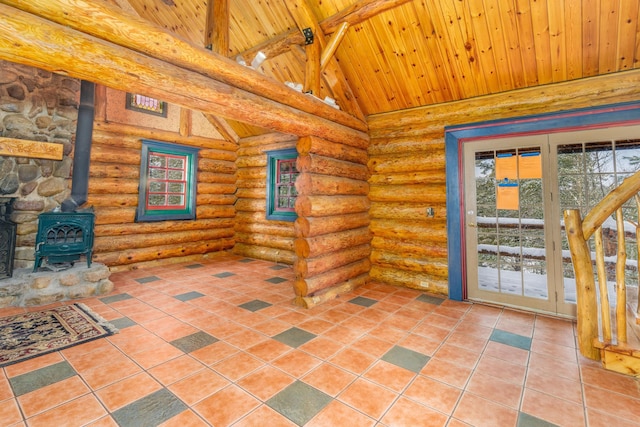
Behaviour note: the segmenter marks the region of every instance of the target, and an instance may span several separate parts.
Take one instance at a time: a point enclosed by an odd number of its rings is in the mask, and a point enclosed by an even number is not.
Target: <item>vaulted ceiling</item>
[[[483,95],[632,69],[639,67],[640,49],[639,0],[286,0],[110,0],[122,8],[156,24],[198,46],[214,45],[214,50],[224,47],[220,53],[249,65],[260,51],[268,57],[259,67],[259,71],[280,81],[303,85],[306,90],[314,87],[312,75],[319,70],[306,63],[306,58],[326,54],[327,61],[313,95],[334,98],[343,110],[362,117],[373,114],[469,98]],[[305,43],[299,28],[315,28],[316,50]]]

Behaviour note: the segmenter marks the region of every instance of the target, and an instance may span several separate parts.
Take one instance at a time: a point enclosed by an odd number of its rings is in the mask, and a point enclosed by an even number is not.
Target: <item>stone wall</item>
[[[4,137],[63,144],[64,157],[61,161],[16,157],[0,157],[0,197],[15,197],[11,219],[18,224],[17,233],[16,257],[13,268],[27,268],[33,266],[38,213],[54,210],[68,197],[70,190],[73,142],[75,136],[81,81],[22,65],[0,61],[0,136]]]

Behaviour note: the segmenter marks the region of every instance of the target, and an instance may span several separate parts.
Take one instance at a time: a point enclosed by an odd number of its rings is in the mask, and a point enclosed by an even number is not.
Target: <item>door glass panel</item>
[[[627,177],[640,168],[640,140],[625,139],[618,141],[581,142],[558,145],[557,150],[559,199],[561,213],[568,209],[579,209],[583,217],[612,190],[618,186]],[[637,261],[638,250],[636,245],[635,226],[628,221],[638,221],[636,202],[632,200],[623,206],[623,215],[625,219],[627,262],[625,273],[627,284],[638,284]],[[602,230],[607,278],[610,289],[615,285],[615,264],[617,253],[617,226],[614,214],[603,225]],[[576,303],[575,278],[570,256],[566,233],[563,227],[562,238],[562,265],[565,302]],[[594,239],[589,239],[590,249],[595,255]]]
[[[478,251],[477,262],[478,289],[485,292],[548,300],[547,267],[545,252],[545,235],[542,175],[534,169],[530,169],[522,158],[525,154],[540,159],[540,149],[537,147],[482,151],[475,153],[475,201]],[[498,198],[507,198],[508,203],[500,202]]]

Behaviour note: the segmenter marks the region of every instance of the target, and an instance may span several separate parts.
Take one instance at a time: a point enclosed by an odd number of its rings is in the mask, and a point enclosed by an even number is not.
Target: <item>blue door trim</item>
[[[464,181],[462,160],[463,144],[475,140],[511,136],[519,136],[550,133],[638,124],[640,123],[640,101],[597,107],[593,107],[568,111],[516,118],[445,127],[446,194],[448,249],[449,298],[453,300],[464,300],[466,296],[465,252],[464,248],[463,195],[463,187]]]

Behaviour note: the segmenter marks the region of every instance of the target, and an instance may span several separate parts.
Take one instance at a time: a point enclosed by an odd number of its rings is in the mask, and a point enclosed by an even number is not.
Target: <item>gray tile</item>
[[[128,327],[135,326],[137,323],[127,317],[123,317],[121,318],[112,320],[110,323],[120,330],[124,329]]]
[[[72,377],[78,374],[68,362],[64,361],[29,372],[9,379],[9,381],[16,397],[26,394],[30,392]]]
[[[245,263],[255,262],[254,261],[256,260],[249,258],[243,258],[245,259],[238,260],[238,262]]]
[[[220,340],[204,332],[200,331],[190,335],[174,340],[170,342],[172,345],[186,353],[187,353],[203,348]]]
[[[275,270],[280,270],[290,268],[289,266],[278,264],[275,265],[269,268]]]
[[[370,307],[379,301],[376,300],[360,296],[352,299],[348,301],[348,302],[365,307]]]
[[[303,426],[332,401],[332,397],[298,380],[292,384],[266,402],[267,405],[287,418],[299,426]]]
[[[286,279],[279,277],[273,277],[271,278],[265,280],[273,284],[278,284],[286,281],[288,279]]]
[[[229,272],[223,272],[212,275],[215,277],[222,278],[231,277],[229,276],[233,276],[236,274]]]
[[[117,410],[111,414],[114,419],[120,427],[155,427],[189,408],[183,402],[167,389],[162,389]]]
[[[444,300],[444,298],[441,298],[425,294],[423,294],[416,298],[416,300],[423,302],[432,304],[436,305],[440,305]]]
[[[490,337],[490,340],[496,342],[526,350],[530,350],[531,344],[532,339],[528,337],[497,329],[494,329]]]
[[[155,276],[150,276],[146,277],[135,279],[138,283],[143,284],[152,282],[156,281],[161,280],[161,279]]]
[[[558,427],[557,425],[540,419],[536,417],[530,415],[523,412],[519,412],[518,420],[517,423],[517,427]]]
[[[115,302],[131,299],[134,298],[130,295],[125,293],[121,294],[120,294],[99,298],[100,301],[106,304],[109,304]]]
[[[184,268],[189,269],[195,269],[205,267],[201,264],[192,264],[190,265],[184,266]]]
[[[254,300],[240,305],[238,306],[242,308],[250,311],[255,312],[264,308],[272,306],[272,304],[259,300]]]
[[[184,302],[198,298],[202,297],[205,295],[204,294],[194,291],[186,293],[177,295],[173,297],[179,300]]]
[[[430,357],[418,352],[399,346],[395,346],[380,358],[387,362],[411,371],[418,374],[430,359]]]
[[[290,346],[296,348],[305,343],[315,338],[316,335],[298,328],[293,327],[277,335],[272,337],[274,339],[280,342]]]

